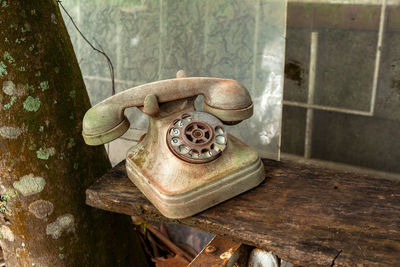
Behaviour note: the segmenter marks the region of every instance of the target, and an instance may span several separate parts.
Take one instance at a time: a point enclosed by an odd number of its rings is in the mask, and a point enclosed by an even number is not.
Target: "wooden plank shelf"
[[[264,160],[266,180],[258,187],[192,217],[178,220],[168,219],[161,215],[128,178],[125,171],[125,162],[120,163],[102,177],[86,191],[86,203],[91,206],[109,211],[136,216],[149,220],[188,225],[250,245],[271,251],[284,260],[303,266],[354,266],[358,264],[386,266],[400,266],[400,182],[380,179],[347,172],[341,172],[290,162],[280,162],[269,160]]]

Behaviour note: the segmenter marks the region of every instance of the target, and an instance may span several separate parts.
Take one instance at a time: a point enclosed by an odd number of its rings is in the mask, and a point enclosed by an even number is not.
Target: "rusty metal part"
[[[167,237],[163,234],[156,228],[150,224],[146,224],[146,228],[164,244],[174,253],[183,257],[189,261],[190,261],[194,258],[192,256],[177,246]],[[144,221],[140,218],[135,216],[130,217],[132,218],[133,222]]]
[[[209,245],[205,248],[204,252],[208,254],[209,254],[213,253],[217,250],[215,246],[211,245]]]
[[[201,112],[189,112],[178,116],[171,124],[167,131],[167,143],[170,150],[179,158],[188,162],[195,163],[204,163],[214,160],[221,155],[227,145],[227,134],[223,126],[222,122],[215,117],[207,113]]]
[[[159,103],[164,103],[180,99],[189,98],[193,96],[204,95],[204,108],[223,121],[232,122],[237,122],[249,118],[252,114],[253,107],[250,95],[245,87],[240,83],[234,80],[204,77],[183,77],[174,79],[159,81],[146,84],[123,91],[99,103],[86,112],[83,121],[83,129],[82,134],[87,144],[92,145],[97,145],[111,141],[122,135],[127,129],[125,126],[126,117],[124,115],[124,109],[131,107],[141,107],[145,105],[145,102],[150,105],[144,110],[150,114],[157,112],[154,99]],[[178,74],[179,77],[185,76],[183,74]]]
[[[248,257],[252,247],[248,246],[244,244],[227,239],[219,236],[215,236],[206,247],[189,265],[191,267],[210,267],[208,266],[230,267],[234,266],[243,267],[247,266]],[[211,247],[211,251],[213,252],[209,252]]]

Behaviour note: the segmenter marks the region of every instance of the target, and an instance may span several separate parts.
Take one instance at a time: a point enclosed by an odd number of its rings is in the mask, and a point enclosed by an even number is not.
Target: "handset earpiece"
[[[237,124],[246,119],[250,118],[253,114],[253,104],[252,104],[248,107],[240,109],[223,109],[217,108],[210,106],[205,102],[203,104],[203,111],[211,114],[215,116],[220,119],[223,123],[229,125],[233,125]]]

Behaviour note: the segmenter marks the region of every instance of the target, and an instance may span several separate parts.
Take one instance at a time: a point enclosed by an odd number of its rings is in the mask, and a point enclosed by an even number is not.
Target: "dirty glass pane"
[[[400,173],[400,166],[398,160],[400,156],[400,76],[400,0],[292,0],[288,2],[284,98],[283,117],[282,151],[285,155],[294,154],[303,157],[348,164],[393,173]],[[311,49],[314,45],[316,52],[311,56]],[[311,62],[315,62],[314,69]]]
[[[64,4],[74,18],[82,31],[91,41],[96,40],[112,60],[115,70],[117,92],[138,85],[158,80],[173,78],[179,69],[183,69],[191,76],[209,76],[234,79],[240,81],[250,90],[255,108],[252,118],[236,126],[230,127],[230,132],[257,149],[262,157],[278,158],[280,132],[283,66],[285,42],[285,23],[286,1],[278,0],[230,0],[178,1],[174,0],[132,1],[104,0],[82,1],[64,1]],[[111,95],[111,86],[106,61],[102,56],[95,52],[79,37],[68,18],[64,16],[82,71],[92,103],[92,105]],[[136,109],[130,109],[127,113],[133,128],[147,128],[147,117]],[[125,147],[120,154],[125,155]]]

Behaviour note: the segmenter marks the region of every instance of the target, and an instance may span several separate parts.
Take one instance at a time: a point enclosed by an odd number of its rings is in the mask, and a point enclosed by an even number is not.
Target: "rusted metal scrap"
[[[190,264],[189,267],[231,267],[235,266],[240,267],[246,267],[247,265],[248,257],[252,247],[246,245],[241,243],[218,236],[216,236]]]

